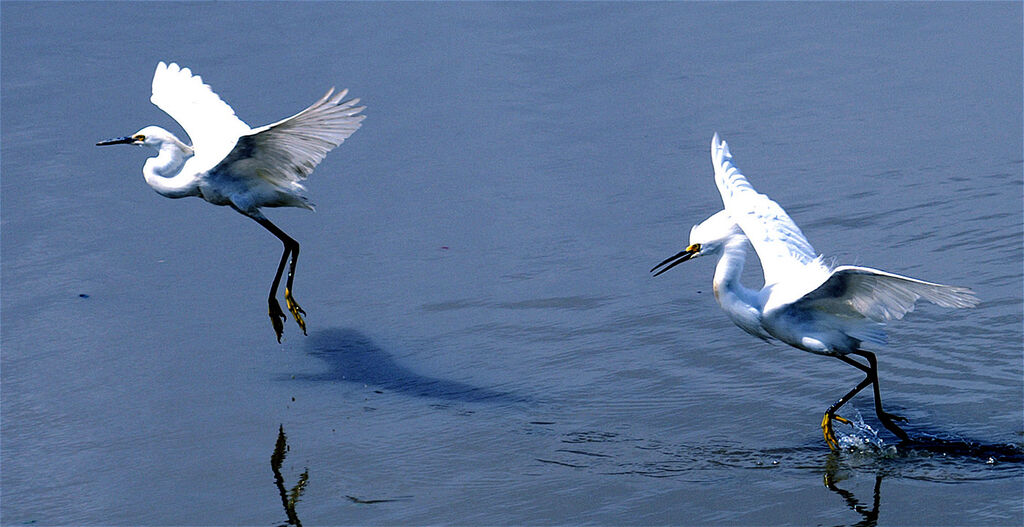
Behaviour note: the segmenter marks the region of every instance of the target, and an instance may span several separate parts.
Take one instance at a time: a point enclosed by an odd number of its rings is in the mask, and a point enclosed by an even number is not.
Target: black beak
[[[98,142],[97,141],[96,146],[103,146],[119,144],[132,144],[134,141],[133,137],[129,136],[122,137]]]
[[[651,270],[652,273],[658,270],[654,275],[655,276],[662,274],[675,266],[692,258],[700,252],[700,245],[690,245],[684,250],[666,259],[655,266]]]

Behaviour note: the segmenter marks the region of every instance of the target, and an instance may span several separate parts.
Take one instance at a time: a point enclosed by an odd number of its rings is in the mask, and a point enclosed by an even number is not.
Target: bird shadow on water
[[[878,432],[864,421],[860,413],[855,410],[850,425],[852,433],[847,434],[840,430],[836,432],[841,450],[852,452],[871,453],[882,457],[905,458],[936,457],[947,457],[951,459],[975,459],[984,461],[988,464],[1005,463],[1024,465],[1024,445],[1008,443],[991,443],[949,434],[931,431],[909,429],[911,433],[908,440],[889,445],[879,438]]]
[[[392,355],[380,347],[370,338],[357,330],[345,328],[337,328],[319,331],[311,334],[306,342],[306,350],[308,354],[319,359],[326,364],[327,370],[320,373],[295,375],[294,379],[307,381],[355,383],[416,397],[422,397],[454,402],[494,402],[515,403],[528,402],[528,398],[511,393],[474,385],[458,381],[428,376],[418,373],[396,361]]]
[[[950,484],[1019,477],[1024,466],[1024,451],[1018,446],[1007,444],[986,444],[975,441],[920,435],[894,445],[868,442],[855,447],[849,445],[841,451],[828,453],[823,465],[823,483],[827,489],[841,497],[845,505],[861,517],[860,521],[850,524],[856,527],[873,527],[877,525],[883,496],[882,483],[884,479],[908,479]],[[874,478],[870,496],[863,490],[853,491],[864,475]],[[848,488],[839,485],[847,479],[852,485]]]
[[[453,402],[479,403],[484,402],[526,402],[530,399],[510,393],[472,385],[467,383],[422,375],[402,365],[366,335],[353,329],[329,329],[312,333],[306,341],[306,352],[326,364],[326,372],[288,376],[293,380],[335,383],[350,383],[368,386],[380,392],[386,390],[410,396]],[[276,487],[288,520],[281,527],[302,525],[295,508],[310,480],[308,467],[299,475],[297,483],[288,489],[282,472],[282,465],[290,448],[282,424],[279,428],[271,463]],[[370,499],[347,495],[346,499],[357,505],[372,505],[404,500],[410,496]]]
[[[852,421],[853,433],[840,436],[840,451],[829,453],[825,459],[823,481],[826,488],[841,497],[848,508],[861,516],[861,520],[853,525],[860,527],[873,527],[877,525],[882,494],[882,480],[888,478],[898,478],[954,484],[972,481],[1001,479],[1019,477],[1024,466],[1024,446],[1006,443],[987,443],[955,436],[913,431],[908,440],[889,445],[879,438],[876,431],[864,423],[858,411]],[[841,481],[862,479],[857,476],[857,472],[866,472],[874,478],[870,499],[840,487]]]
[[[559,445],[534,460],[540,465],[560,467],[564,470],[589,472],[596,477],[636,477],[663,478],[703,485],[724,481],[765,479],[764,471],[779,472],[770,479],[821,484],[840,499],[826,502],[840,524],[870,527],[878,524],[880,511],[900,506],[885,498],[883,480],[910,480],[951,485],[1020,478],[1024,467],[1024,449],[1015,444],[993,444],[950,437],[942,438],[921,433],[911,434],[912,441],[889,444],[866,432],[855,429],[862,441],[849,443],[839,452],[830,451],[820,437],[798,447],[762,448],[745,440],[716,440],[685,443],[640,437],[617,431],[579,430],[561,434]],[[538,431],[557,431],[549,424],[537,425]],[[877,441],[864,441],[865,436]]]

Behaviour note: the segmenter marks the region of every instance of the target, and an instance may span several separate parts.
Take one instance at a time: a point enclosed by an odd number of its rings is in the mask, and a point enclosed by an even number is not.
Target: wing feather
[[[266,126],[255,129],[239,137],[233,150],[214,170],[230,169],[231,165],[243,162],[246,169],[281,187],[290,188],[300,184],[325,157],[328,152],[339,145],[359,128],[366,115],[358,115],[365,107],[356,105],[360,99],[352,99],[342,102],[348,90],[334,94],[333,87],[322,98],[294,116]]]
[[[878,322],[901,318],[913,309],[917,300],[923,299],[943,307],[957,308],[974,307],[980,302],[971,289],[933,283],[870,268],[855,266],[840,266],[835,269],[826,281],[797,301],[795,305],[847,316],[862,316]]]
[[[177,121],[188,135],[192,143],[195,157],[188,162],[199,171],[209,170],[231,152],[239,136],[250,132],[249,126],[238,118],[231,107],[227,104],[197,75],[193,75],[189,68],[180,68],[176,63],[166,64],[160,61],[153,76],[151,102]]]
[[[797,225],[779,205],[765,195],[757,192],[734,164],[727,143],[715,133],[711,145],[711,155],[715,173],[715,179],[726,209],[751,242],[761,262],[766,285],[778,283],[787,277],[796,276],[807,271],[807,266],[814,266],[817,271],[826,270],[813,248]]]

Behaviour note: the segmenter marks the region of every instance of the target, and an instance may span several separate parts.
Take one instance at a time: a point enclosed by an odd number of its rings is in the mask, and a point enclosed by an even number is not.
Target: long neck
[[[158,155],[147,160],[142,171],[146,181],[157,193],[170,198],[179,198],[198,195],[199,191],[195,174],[184,173],[180,172],[185,163],[193,154],[192,148],[178,141],[174,140],[173,142],[165,142],[161,145]]]
[[[768,341],[772,336],[765,331],[761,323],[761,310],[758,299],[758,292],[743,287],[739,282],[745,260],[747,240],[743,235],[734,235],[727,240],[723,248],[723,252],[717,266],[713,284],[716,298],[724,311],[735,324],[748,333]]]
[[[747,242],[744,236],[732,236],[725,242],[722,254],[716,267],[713,283],[715,297],[723,308],[728,304],[740,305],[746,307],[752,306],[756,301],[757,293],[744,287],[739,281],[741,276],[746,257],[746,250]]]

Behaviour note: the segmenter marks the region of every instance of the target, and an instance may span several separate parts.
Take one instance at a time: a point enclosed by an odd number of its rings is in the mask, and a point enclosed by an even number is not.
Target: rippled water
[[[2,523],[7,524],[581,524],[1016,525],[1022,523],[1022,337],[1023,283],[1021,4],[384,4],[5,4],[2,8]],[[729,141],[737,163],[755,186],[784,205],[818,250],[838,260],[973,288],[984,301],[977,309],[953,311],[925,304],[890,330],[890,347],[878,351],[885,408],[910,418],[905,428],[919,442],[903,446],[878,425],[866,392],[847,406],[859,428],[841,427],[849,452],[829,453],[818,424],[824,408],[858,382],[862,374],[838,361],[760,342],[731,325],[709,291],[714,262],[699,260],[652,279],[647,269],[685,245],[690,226],[720,209],[707,149],[715,130]],[[308,313],[308,338],[290,320],[282,346],[274,341],[264,297],[280,252],[279,243],[248,219],[197,200],[165,200],[147,188],[139,173],[147,154],[134,148],[93,148],[95,141],[173,122],[148,102],[152,70],[159,59],[191,66],[252,126],[272,122],[304,107],[331,85],[348,88],[368,106],[363,128],[325,160],[308,182],[319,211],[271,210],[272,219],[303,244],[294,293]],[[752,257],[745,282],[761,279]]]

